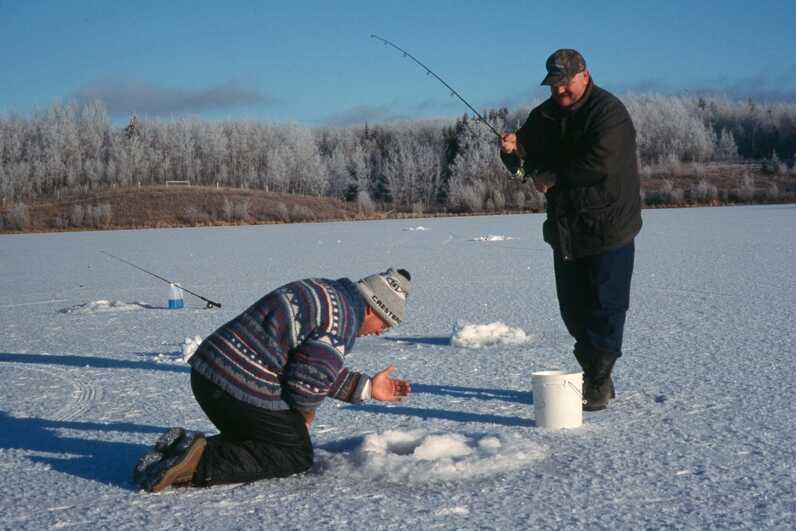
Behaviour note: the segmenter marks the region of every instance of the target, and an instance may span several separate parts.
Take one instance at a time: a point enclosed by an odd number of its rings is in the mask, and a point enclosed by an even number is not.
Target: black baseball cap
[[[560,49],[555,52],[547,59],[546,64],[547,74],[540,85],[545,85],[556,86],[568,83],[574,75],[583,71],[586,69],[586,62],[582,55],[577,51],[573,49]]]

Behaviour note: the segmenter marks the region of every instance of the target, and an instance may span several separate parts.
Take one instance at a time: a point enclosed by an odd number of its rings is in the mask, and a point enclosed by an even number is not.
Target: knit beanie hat
[[[406,300],[411,288],[411,275],[404,269],[397,270],[390,268],[385,272],[368,276],[358,281],[357,286],[364,299],[390,326],[395,326],[401,323],[405,315]]]

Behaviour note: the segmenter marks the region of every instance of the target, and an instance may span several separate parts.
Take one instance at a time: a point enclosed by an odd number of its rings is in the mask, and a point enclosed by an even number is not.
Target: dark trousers
[[[259,408],[236,399],[196,371],[191,371],[191,384],[195,398],[207,416],[221,433],[207,438],[207,444],[192,482],[196,486],[203,486],[254,481],[267,478],[284,477],[307,470],[313,465],[313,451],[308,431],[301,414],[294,410],[274,411]]]
[[[626,245],[600,255],[581,258],[573,261],[564,262],[558,252],[554,252],[554,263],[557,293],[561,315],[570,334],[576,341],[575,347],[576,355],[588,358],[604,353],[609,353],[617,357],[621,356],[622,342],[626,315],[629,305],[629,295],[634,262],[634,241]]]

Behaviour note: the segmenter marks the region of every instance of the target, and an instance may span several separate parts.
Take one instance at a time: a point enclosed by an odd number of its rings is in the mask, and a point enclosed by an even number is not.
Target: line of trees
[[[401,122],[345,128],[309,128],[294,124],[278,125],[244,121],[211,122],[198,119],[153,120],[133,118],[126,128],[114,127],[102,103],[96,102],[80,107],[58,104],[28,117],[14,115],[0,116],[0,196],[5,207],[36,197],[128,186],[162,184],[168,180],[186,180],[193,184],[258,189],[280,192],[329,196],[359,203],[362,209],[379,208],[420,212],[430,209],[473,210],[540,206],[543,199],[529,186],[511,180],[499,158],[494,136],[486,127],[466,115],[456,120]],[[718,98],[630,95],[622,97],[636,124],[640,162],[645,176],[672,174],[680,164],[766,159],[781,171],[792,171],[782,161],[796,154],[796,104],[762,104]],[[511,111],[502,109],[485,112],[485,117],[499,130],[516,130],[527,116],[528,108]]]

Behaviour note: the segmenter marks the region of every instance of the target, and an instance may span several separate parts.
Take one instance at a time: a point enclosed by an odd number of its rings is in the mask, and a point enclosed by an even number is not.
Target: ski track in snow
[[[88,382],[75,371],[71,371],[41,366],[36,367],[15,363],[11,364],[16,370],[29,371],[44,375],[39,382],[51,385],[54,380],[66,387],[71,389],[67,397],[63,397],[62,403],[55,401],[52,406],[58,408],[52,413],[44,412],[44,417],[55,421],[66,421],[83,418],[95,402],[102,402],[103,392],[101,387]]]
[[[571,342],[558,314],[549,248],[541,240],[542,215],[429,219],[411,228],[401,221],[0,236],[4,270],[3,333],[0,348],[0,501],[0,528],[17,529],[238,529],[245,528],[360,529],[574,529],[705,528],[792,529],[796,527],[794,412],[789,392],[796,365],[793,325],[796,296],[791,267],[796,261],[796,207],[780,206],[645,211],[637,252],[624,352],[615,374],[618,397],[605,412],[585,413],[583,427],[552,432],[535,426],[530,374],[543,369],[575,369]],[[168,490],[156,496],[136,491],[129,478],[133,465],[163,430],[175,425],[215,432],[191,396],[186,360],[199,341],[270,289],[307,276],[358,278],[389,266],[406,267],[414,277],[405,324],[383,336],[360,338],[346,366],[371,374],[392,363],[413,384],[413,395],[400,404],[323,402],[311,431],[317,458],[312,471],[295,477],[205,489]],[[168,286],[100,255],[105,248],[223,303],[222,309],[206,310],[201,302],[188,296],[183,310],[165,310]],[[499,235],[504,240],[522,239],[526,248],[474,243],[463,235]],[[467,346],[454,340],[466,324],[472,325]],[[235,259],[245,247],[247,260]]]

